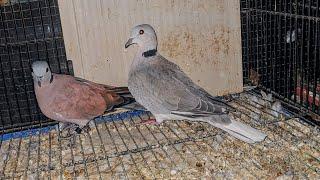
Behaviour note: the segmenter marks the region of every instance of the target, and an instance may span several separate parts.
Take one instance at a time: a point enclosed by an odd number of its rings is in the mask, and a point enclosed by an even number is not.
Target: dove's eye
[[[50,69],[46,68],[46,72],[50,71],[48,70]]]
[[[140,30],[139,33],[140,35],[144,34],[144,30]]]

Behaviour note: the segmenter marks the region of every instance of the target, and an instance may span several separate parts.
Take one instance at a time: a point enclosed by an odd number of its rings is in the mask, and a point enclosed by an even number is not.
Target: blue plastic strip
[[[117,121],[126,119],[130,117],[135,117],[146,113],[146,111],[138,110],[136,111],[130,111],[121,113],[113,114],[107,116],[103,116],[95,118],[95,122],[98,123],[109,121]]]
[[[42,133],[47,133],[56,127],[54,126],[47,126],[49,127],[38,128],[26,130],[11,133],[3,134],[0,138],[1,141],[6,141],[12,139],[22,138],[27,137],[31,135],[38,135],[39,133],[44,134]]]
[[[17,132],[10,133],[4,134],[0,136],[0,141],[5,141],[13,139],[22,138],[24,138],[30,136],[42,134],[46,134],[50,132],[51,130],[55,129],[57,125],[52,125],[54,126],[46,126],[48,127],[30,129]],[[143,111],[139,111],[131,111],[115,114],[108,115],[95,118],[96,123],[99,123],[111,121],[117,121],[126,119],[129,117],[135,117],[143,114],[147,112]]]

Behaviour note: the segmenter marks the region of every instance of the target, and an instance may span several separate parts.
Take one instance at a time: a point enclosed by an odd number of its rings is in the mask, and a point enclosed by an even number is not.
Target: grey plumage
[[[202,88],[197,85],[175,64],[162,57],[158,52],[150,56],[144,56],[144,52],[157,49],[157,40],[155,32],[150,25],[144,24],[133,28],[130,38],[126,45],[126,48],[132,44],[139,44],[139,49],[130,68],[128,86],[129,90],[135,98],[137,102],[146,107],[155,117],[157,122],[160,123],[165,120],[184,120],[201,121],[209,123],[214,126],[222,129],[226,131],[237,138],[250,143],[261,141],[267,136],[255,129],[229,118],[228,112],[233,109],[217,97],[213,97]]]

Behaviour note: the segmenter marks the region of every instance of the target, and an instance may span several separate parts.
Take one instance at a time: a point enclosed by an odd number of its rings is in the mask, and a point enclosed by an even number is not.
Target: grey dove
[[[237,121],[227,115],[232,108],[222,101],[220,97],[214,97],[193,82],[177,65],[160,55],[157,50],[157,37],[153,27],[147,24],[143,24],[134,27],[131,31],[130,37],[125,45],[125,49],[134,44],[138,45],[138,50],[130,67],[128,83],[129,90],[138,103],[142,105],[154,115],[156,123],[160,123],[166,120],[186,120],[206,122],[227,132],[237,138],[248,143],[253,143],[263,141],[266,136],[263,132]]]
[[[34,87],[37,101],[42,113],[49,118],[64,123],[63,129],[68,128],[73,124],[80,126],[75,129],[79,134],[83,128],[87,127],[88,122],[98,116],[102,115],[105,111],[109,111],[116,107],[127,105],[134,101],[127,87],[116,87],[99,84],[83,79],[68,75],[52,73],[47,62],[45,61],[36,61],[32,63],[32,74],[34,82]]]

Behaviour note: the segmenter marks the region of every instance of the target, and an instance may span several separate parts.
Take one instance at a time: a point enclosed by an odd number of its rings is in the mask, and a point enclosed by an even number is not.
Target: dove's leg
[[[149,124],[156,125],[161,123],[165,120],[173,120],[170,118],[171,117],[163,114],[154,114],[152,115],[156,118],[150,118],[147,120],[143,120],[139,123],[142,124]]]
[[[75,129],[78,125],[72,123],[66,122],[59,122],[59,128],[60,132],[67,129]]]

